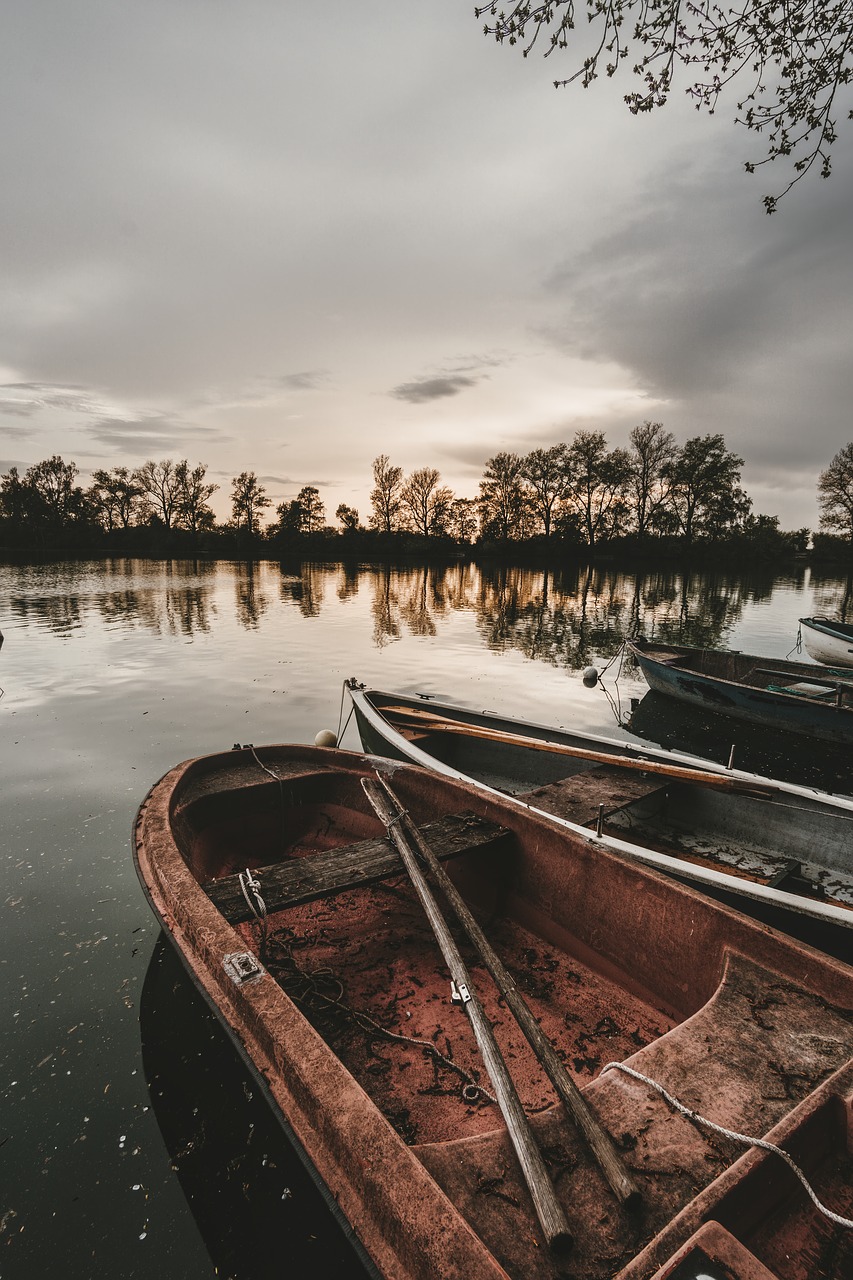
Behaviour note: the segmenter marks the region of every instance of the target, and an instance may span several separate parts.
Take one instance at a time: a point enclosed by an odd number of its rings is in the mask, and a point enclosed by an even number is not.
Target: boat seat
[[[812,683],[799,682],[794,684],[786,685],[775,683],[769,683],[765,687],[768,692],[783,693],[814,700],[833,701],[836,696],[835,691]]]
[[[252,868],[253,875],[260,883],[260,892],[269,913],[403,874],[403,868],[398,852],[387,838],[378,837],[319,852],[306,852],[266,866]],[[444,860],[475,851],[495,851],[511,847],[515,836],[505,828],[480,818],[469,812],[445,817],[421,826],[422,833],[438,858]],[[237,873],[206,882],[203,887],[209,898],[232,925],[252,919],[254,915],[245,898]]]
[[[598,820],[599,806],[603,804],[605,817],[622,809],[634,802],[665,790],[672,781],[658,773],[650,774],[609,765],[599,765],[522,794],[525,801],[548,813],[581,825],[588,825]]]

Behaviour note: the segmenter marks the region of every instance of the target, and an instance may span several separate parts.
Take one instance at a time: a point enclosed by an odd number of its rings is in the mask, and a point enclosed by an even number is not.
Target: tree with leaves
[[[56,530],[84,516],[86,507],[85,498],[81,487],[75,483],[79,470],[74,462],[66,462],[59,454],[29,467],[25,473],[23,483],[30,494],[29,506],[31,518],[37,523]]]
[[[448,514],[447,529],[449,536],[458,542],[470,545],[476,537],[478,530],[477,503],[474,499],[457,497],[451,502]]]
[[[260,514],[271,505],[271,500],[267,495],[264,486],[260,484],[254,471],[244,471],[232,480],[232,491],[231,496],[233,525],[236,529],[250,536],[257,535],[260,531]]]
[[[325,523],[325,506],[320,497],[318,487],[309,485],[302,488],[299,492],[296,500],[301,511],[300,531],[309,535],[322,529]]]
[[[818,482],[818,496],[821,530],[839,534],[853,543],[853,443],[848,443],[835,455],[827,468],[820,474]]]
[[[302,531],[303,510],[299,500],[295,498],[288,501],[283,502],[276,507],[277,520],[270,530],[271,534],[281,541],[300,535]]]
[[[689,544],[698,538],[717,539],[741,526],[751,507],[751,500],[740,486],[741,470],[744,460],[727,449],[724,436],[719,433],[689,439],[665,467],[665,475],[670,487],[670,505],[684,539]]]
[[[214,512],[208,504],[210,497],[218,490],[219,485],[205,481],[207,466],[201,463],[191,469],[187,460],[179,461],[175,469],[175,482],[177,490],[176,523],[194,534],[213,527],[215,520]]]
[[[499,43],[520,44],[526,57],[538,43],[546,57],[572,46],[576,51],[575,68],[567,78],[554,80],[559,87],[579,80],[585,89],[604,71],[609,78],[629,57],[642,86],[624,97],[633,115],[651,111],[667,103],[679,68],[687,68],[687,93],[697,107],[714,112],[720,98],[736,80],[745,87],[737,103],[736,122],[767,139],[766,157],[744,165],[748,173],[780,159],[794,171],[781,195],[763,197],[767,213],[773,213],[781,196],[814,167],[825,178],[831,173],[831,151],[835,142],[839,93],[853,82],[853,11],[850,0],[744,0],[743,4],[682,4],[677,0],[554,0],[518,0],[501,13],[495,0],[475,8],[477,16],[488,15],[495,20],[484,27]],[[576,23],[585,34],[575,34]]]
[[[630,457],[625,449],[615,449],[608,451],[604,431],[579,430],[565,452],[566,497],[581,522],[589,549],[619,529],[627,514],[626,492],[631,472]]]
[[[31,496],[21,477],[17,467],[13,466],[0,479],[0,514],[13,528],[22,527],[28,518],[31,500]]]
[[[548,448],[536,448],[523,459],[522,474],[530,488],[532,504],[542,523],[545,539],[549,540],[555,510],[566,494],[566,444],[557,444]]]
[[[502,451],[487,461],[483,477],[480,482],[478,503],[481,533],[484,539],[504,542],[525,537],[529,531],[531,514],[530,502],[524,481],[524,460],[519,454]]]
[[[93,516],[109,532],[130,527],[142,493],[141,487],[136,483],[129,468],[122,466],[109,470],[97,469],[92,474],[92,483],[86,495]]]
[[[339,523],[344,534],[353,534],[359,529],[359,514],[358,510],[342,502],[336,509],[335,516]]]
[[[370,495],[372,510],[370,521],[371,526],[383,533],[390,534],[399,528],[401,505],[401,490],[403,482],[403,468],[391,464],[388,455],[381,454],[372,463],[374,485]]]

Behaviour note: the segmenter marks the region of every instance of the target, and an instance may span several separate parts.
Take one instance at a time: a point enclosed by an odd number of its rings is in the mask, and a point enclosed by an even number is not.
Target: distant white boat
[[[799,623],[803,642],[810,657],[820,663],[836,666],[853,667],[853,624],[846,623],[821,617],[800,618]]]

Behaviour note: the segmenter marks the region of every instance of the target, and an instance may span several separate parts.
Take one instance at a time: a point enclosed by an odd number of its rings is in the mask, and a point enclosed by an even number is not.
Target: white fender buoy
[[[316,734],[314,741],[314,745],[318,747],[328,747],[332,748],[336,747],[338,742],[337,735],[332,731],[327,729],[323,729]]]
[[[587,666],[582,673],[583,685],[589,688],[595,687],[598,682],[599,676],[597,669],[593,666]]]

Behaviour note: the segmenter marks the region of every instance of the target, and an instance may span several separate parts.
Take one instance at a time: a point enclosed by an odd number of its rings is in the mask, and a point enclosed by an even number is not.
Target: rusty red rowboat
[[[140,809],[135,831],[136,865],[151,904],[194,979],[241,1048],[277,1115],[314,1167],[373,1273],[389,1280],[613,1280],[680,1280],[705,1274],[736,1280],[812,1280],[853,1275],[853,970],[610,851],[500,798],[421,769],[367,756],[302,746],[272,746],[205,757],[178,765],[153,788]],[[434,855],[476,918],[639,1194],[620,1198],[495,984],[479,950],[455,931],[467,974],[517,1092],[572,1242],[569,1254],[551,1248],[463,1005],[451,1001],[449,970],[395,845],[402,831]],[[376,817],[361,782],[378,774],[387,780],[398,809],[387,830]],[[434,895],[450,920],[451,899]]]

